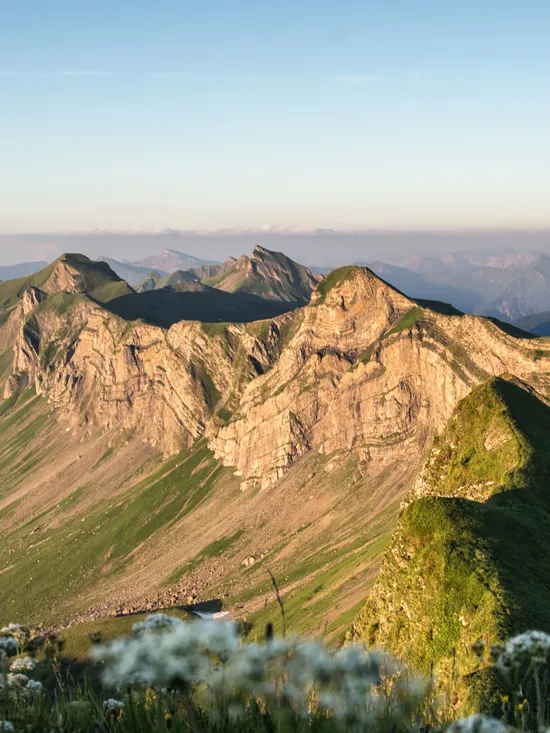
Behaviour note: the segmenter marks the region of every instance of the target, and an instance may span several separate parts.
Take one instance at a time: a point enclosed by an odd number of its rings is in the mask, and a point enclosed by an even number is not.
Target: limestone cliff
[[[216,455],[240,474],[244,487],[258,484],[265,488],[279,479],[297,458],[310,451],[327,454],[337,451],[354,452],[364,464],[395,449],[422,452],[429,436],[442,430],[459,400],[490,377],[512,372],[543,396],[550,392],[549,359],[536,340],[513,338],[487,319],[446,314],[418,305],[362,267],[337,271],[319,285],[309,306],[269,321],[247,324],[205,324],[183,320],[166,329],[121,319],[91,298],[60,293],[38,303],[28,292],[5,326],[17,331],[14,379],[36,383],[36,388],[76,425],[134,428],[167,455],[205,435]]]

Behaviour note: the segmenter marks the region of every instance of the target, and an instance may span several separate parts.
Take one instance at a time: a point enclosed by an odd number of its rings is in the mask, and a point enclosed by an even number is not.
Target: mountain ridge
[[[388,648],[425,672],[434,674],[442,686],[455,684],[455,708],[476,710],[483,701],[489,708],[497,685],[468,650],[481,638],[487,648],[529,628],[550,629],[550,576],[543,560],[550,535],[550,499],[546,490],[550,469],[547,456],[550,443],[550,408],[516,380],[495,378],[478,387],[458,405],[442,435],[436,439],[411,492],[405,497],[397,526],[377,581],[352,627],[350,638],[363,639],[369,644]]]
[[[0,513],[6,535],[0,542],[0,566],[6,586],[13,589],[39,556],[24,538],[42,524],[40,546],[54,564],[70,558],[77,540],[82,547],[66,599],[54,577],[34,581],[50,616],[71,617],[180,602],[192,593],[225,595],[230,608],[242,604],[261,621],[274,609],[265,572],[266,561],[279,577],[290,619],[300,628],[330,620],[331,633],[341,633],[360,609],[397,516],[398,503],[411,488],[434,436],[444,431],[459,401],[493,377],[512,373],[542,400],[550,397],[550,351],[541,340],[515,336],[488,319],[460,314],[447,306],[410,299],[366,268],[348,267],[335,271],[317,285],[307,305],[271,318],[246,323],[178,321],[164,327],[116,315],[111,300],[104,303],[82,292],[42,294],[27,287],[0,329],[0,383],[7,384],[0,422],[0,461],[15,468],[7,476]],[[55,434],[59,469],[50,483],[42,430]],[[17,479],[19,446],[23,440],[30,472]],[[38,494],[49,507],[47,521],[38,517]],[[123,528],[129,539],[113,550]]]

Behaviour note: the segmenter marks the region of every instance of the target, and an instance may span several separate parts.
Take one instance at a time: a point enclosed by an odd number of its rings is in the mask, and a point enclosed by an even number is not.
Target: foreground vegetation
[[[436,440],[416,487],[407,497],[375,586],[353,625],[352,636],[370,645],[389,649],[413,667],[436,677],[444,686],[454,677],[458,679],[455,695],[461,700],[470,697],[469,707],[475,709],[491,694],[493,687],[486,675],[477,674],[477,660],[469,649],[481,636],[488,645],[513,636],[531,627],[550,632],[550,570],[546,559],[550,535],[550,502],[547,489],[550,472],[550,408],[519,384],[496,378],[479,387],[459,403],[440,438]]]
[[[433,680],[411,673],[402,663],[386,654],[355,644],[333,650],[317,639],[302,637],[274,637],[269,624],[262,644],[247,641],[248,627],[229,621],[185,622],[174,616],[155,614],[133,625],[129,635],[104,644],[98,635],[91,634],[91,662],[86,665],[71,664],[64,654],[63,641],[54,635],[46,636],[14,624],[0,630],[0,730],[4,733],[98,730],[103,732],[188,731],[199,733],[218,731],[378,731],[390,733],[447,729],[452,733],[503,733],[507,730],[545,730],[547,724],[548,676],[550,661],[550,636],[541,632],[528,632],[486,651],[481,643],[473,646],[481,668],[493,676],[502,693],[491,718],[479,714],[454,722],[448,701],[433,696]]]

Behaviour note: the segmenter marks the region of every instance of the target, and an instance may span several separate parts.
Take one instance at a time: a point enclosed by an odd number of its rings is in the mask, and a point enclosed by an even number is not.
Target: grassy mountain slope
[[[126,282],[113,272],[106,262],[95,262],[83,255],[77,254],[65,254],[43,269],[29,276],[7,281],[0,284],[0,309],[8,308],[15,305],[28,287],[35,287],[49,294],[54,292],[65,291],[72,293],[84,293],[101,302],[106,302],[133,292]]]
[[[177,289],[179,285],[183,283],[196,282],[198,278],[190,271],[177,270],[175,272],[168,274],[160,279],[157,283],[156,287],[160,289],[161,288],[171,287],[172,288]]]
[[[396,487],[410,484],[416,465],[396,460],[383,469],[360,474],[354,460],[344,455],[303,460],[270,494],[243,493],[231,471],[218,463],[203,441],[167,460],[128,433],[97,433],[84,442],[49,410],[45,400],[31,391],[22,394],[0,417],[0,460],[5,468],[0,504],[0,571],[2,578],[1,623],[11,620],[54,622],[105,616],[115,609],[185,604],[193,593],[199,601],[218,598],[237,615],[256,621],[259,635],[268,618],[280,626],[279,612],[266,568],[274,571],[286,602],[289,629],[325,630],[333,638],[341,637],[371,583],[394,522]]]
[[[496,378],[476,389],[458,405],[445,431],[435,443],[429,459],[407,501],[375,587],[353,626],[352,635],[391,649],[428,673],[432,668],[444,679],[456,678],[455,702],[475,707],[489,679],[477,673],[477,662],[469,647],[481,637],[489,645],[532,627],[550,630],[550,569],[545,559],[550,536],[550,494],[547,487],[550,476],[550,408],[518,384]]]
[[[147,323],[166,328],[180,321],[192,321],[196,320],[209,323],[226,322],[247,322],[274,317],[288,311],[289,304],[271,301],[246,293],[228,293],[211,288],[195,281],[181,281],[181,287],[175,286],[124,295],[109,302],[106,307],[113,313],[122,318],[129,321],[140,319]]]

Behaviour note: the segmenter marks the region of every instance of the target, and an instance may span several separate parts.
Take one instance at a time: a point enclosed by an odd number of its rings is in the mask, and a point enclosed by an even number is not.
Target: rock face
[[[238,259],[231,257],[224,263],[196,267],[185,271],[179,270],[160,278],[155,272],[148,276],[138,288],[139,292],[145,292],[149,290],[167,288],[179,291],[189,291],[194,283],[203,283],[205,288],[213,288],[229,293],[254,295],[266,300],[287,303],[294,308],[307,303],[318,280],[309,269],[295,262],[281,253],[271,252],[261,247],[256,247],[251,257],[243,255]]]
[[[204,265],[200,267],[194,267],[189,271],[201,281],[212,279],[218,277],[232,268],[233,268],[237,261],[235,257],[230,257],[223,263],[212,265]]]
[[[168,329],[124,321],[84,295],[56,310],[56,294],[42,301],[35,291],[27,293],[5,326],[17,330],[14,379],[33,383],[75,425],[81,428],[122,426],[133,429],[168,455],[204,435],[218,458],[238,471],[244,488],[257,484],[265,488],[277,481],[297,458],[312,450],[326,455],[336,451],[355,452],[365,463],[395,450],[423,451],[429,436],[441,431],[461,398],[492,376],[513,373],[542,395],[550,394],[549,357],[535,340],[514,338],[486,319],[469,316],[451,316],[419,306],[364,268],[347,268],[334,273],[317,287],[309,306],[269,321],[247,324],[211,325],[190,321],[177,323]],[[57,284],[68,274],[64,271],[56,275]]]
[[[243,255],[230,267],[226,269],[218,275],[205,281],[210,285],[229,292],[246,292],[268,299],[303,305],[309,301],[312,292],[319,280],[308,268],[298,264],[281,253],[273,252],[262,247],[256,246],[251,257]]]

